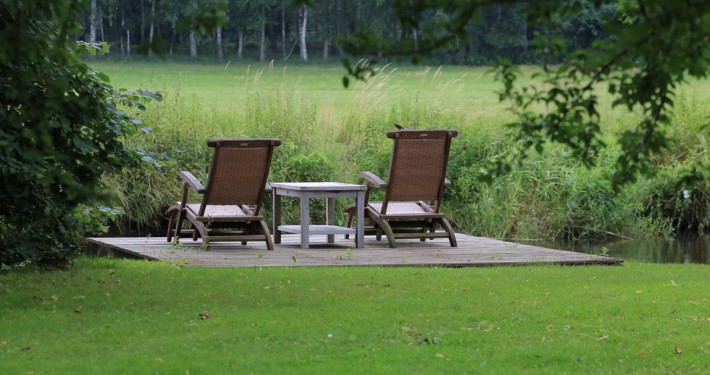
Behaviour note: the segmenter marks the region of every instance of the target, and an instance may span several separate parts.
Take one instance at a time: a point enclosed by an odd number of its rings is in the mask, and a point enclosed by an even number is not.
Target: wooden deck
[[[457,234],[458,248],[450,247],[447,239],[439,239],[423,242],[416,240],[397,240],[398,248],[390,249],[385,238],[378,242],[374,236],[366,236],[364,249],[355,249],[353,240],[344,240],[342,236],[336,236],[335,244],[327,244],[324,236],[311,236],[311,249],[300,249],[298,235],[283,235],[281,245],[275,245],[275,251],[268,251],[264,243],[253,242],[243,247],[240,243],[214,243],[207,249],[203,249],[200,241],[194,242],[190,239],[183,239],[179,245],[168,243],[165,238],[128,237],[112,238],[89,238],[96,253],[106,255],[120,253],[155,260],[168,261],[181,266],[200,267],[283,267],[306,266],[438,266],[455,267],[542,264],[588,265],[596,264],[613,265],[623,264],[623,260],[619,259],[513,243],[461,234]]]

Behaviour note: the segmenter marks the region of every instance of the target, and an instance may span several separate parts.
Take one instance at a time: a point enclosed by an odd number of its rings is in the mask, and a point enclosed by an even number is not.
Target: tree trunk
[[[282,41],[281,45],[282,49],[282,56],[285,61],[287,57],[286,52],[286,34],[285,13],[285,2],[282,1],[281,14],[281,37]]]
[[[120,45],[121,53],[124,57],[126,54],[126,53],[123,36],[121,36],[120,39]],[[125,14],[123,8],[121,10],[121,28],[122,30],[125,26]]]
[[[305,5],[303,5],[300,10],[301,26],[300,24],[299,36],[300,56],[303,61],[308,61],[306,42],[306,37],[307,15],[307,9]]]
[[[419,49],[419,42],[418,33],[416,28],[412,28],[413,36],[413,45],[414,51],[418,51]]]
[[[103,13],[102,8],[99,4],[98,11],[98,20],[100,36],[100,41],[102,42],[106,41],[105,36],[104,24],[103,19]]]
[[[190,44],[190,54],[191,58],[197,58],[197,53],[196,38],[195,31],[191,30],[189,34]]]
[[[126,31],[127,40],[126,45],[126,50],[127,56],[129,56],[130,58],[131,52],[131,40],[130,29],[127,28]]]
[[[260,49],[259,60],[260,62],[264,62],[266,57],[265,55],[266,45],[265,47],[266,38],[265,33],[266,21],[264,18],[264,20],[261,27],[261,32]]]
[[[97,0],[91,0],[90,6],[89,37],[89,43],[96,43],[96,38],[98,19],[98,11]]]
[[[329,59],[329,41],[331,41],[327,38],[324,39],[323,50],[323,60],[326,61]]]
[[[141,14],[141,22],[140,37],[141,43],[145,38],[145,11],[144,0],[141,0],[140,4]]]
[[[149,29],[149,43],[150,43],[148,51],[148,56],[152,55],[152,44],[154,35],[155,15],[155,4],[156,0],[151,0],[151,17]]]
[[[222,33],[222,29],[221,27],[217,27],[215,32],[216,36],[216,48],[217,56],[220,61],[223,60],[223,52]]]
[[[244,33],[242,29],[239,29],[238,33],[237,48],[237,58],[241,60],[242,58],[243,60],[243,45]]]

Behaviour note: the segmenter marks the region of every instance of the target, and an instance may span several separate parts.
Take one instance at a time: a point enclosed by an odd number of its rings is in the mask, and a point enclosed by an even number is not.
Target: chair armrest
[[[386,183],[380,178],[373,173],[368,171],[367,171],[360,173],[360,177],[361,177],[369,182],[375,186],[379,188],[383,188],[387,186],[387,183]]]
[[[446,187],[450,187],[452,185],[451,181],[447,178],[445,178],[444,185]]]
[[[272,191],[272,188],[270,184],[266,183],[265,187],[264,188],[264,192],[269,193],[273,192]]]
[[[199,194],[203,194],[207,191],[206,190],[200,182],[190,172],[186,171],[182,171],[179,175],[181,179]]]

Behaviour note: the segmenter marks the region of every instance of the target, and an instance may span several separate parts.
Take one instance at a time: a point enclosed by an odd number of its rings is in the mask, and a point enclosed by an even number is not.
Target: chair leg
[[[351,228],[353,219],[353,214],[352,210],[347,210],[348,216],[346,224],[346,228]],[[349,239],[349,234],[345,234],[344,237],[345,239]]]
[[[439,220],[441,224],[443,229],[448,233],[451,247],[457,247],[457,242],[454,231],[448,220],[445,218],[440,218]]]
[[[267,247],[268,250],[274,250],[274,246],[273,244],[271,235],[265,220],[259,220],[259,222],[261,229],[262,233],[264,234]]]
[[[382,221],[377,213],[373,212],[368,208],[367,210],[366,208],[366,217],[369,217],[371,221],[372,219],[373,224],[373,228],[375,229],[376,240],[381,242],[381,240],[383,229]],[[389,230],[391,231],[391,227],[388,225]]]
[[[193,241],[197,241],[198,233],[202,237],[203,245],[205,246],[209,246],[209,242],[210,240],[209,235],[209,231],[206,226],[202,222],[195,220],[194,222],[191,220],[192,223],[194,228],[193,233]]]
[[[387,237],[390,248],[396,248],[394,233],[391,227],[388,222],[379,218],[372,217],[373,219],[378,225],[378,240],[380,240],[383,230]]]
[[[436,228],[437,222],[434,220],[432,220],[431,223],[429,230],[429,232],[433,234],[434,233],[436,232]],[[434,238],[435,237],[430,237],[430,240],[433,240]]]
[[[420,238],[420,242],[425,242],[427,237],[425,235],[427,232],[429,228],[430,227],[424,226],[422,226],[421,230],[422,236]]]
[[[171,242],[174,235],[174,231],[173,226],[175,224],[177,213],[177,209],[174,205],[168,209],[169,221],[167,229],[167,242]]]
[[[177,218],[174,224],[174,236],[179,238],[180,236],[181,238],[181,232],[183,219],[185,218],[185,214],[184,210],[179,207],[178,205]]]

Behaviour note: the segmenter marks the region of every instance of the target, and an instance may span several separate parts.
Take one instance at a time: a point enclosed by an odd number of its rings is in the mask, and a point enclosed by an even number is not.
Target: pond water
[[[653,263],[687,263],[710,264],[710,235],[703,236],[683,237],[672,239],[660,239],[626,240],[611,242],[596,243],[584,242],[576,242],[516,241],[522,243],[562,250],[566,250],[600,255],[605,254],[609,256],[629,260]]]
[[[556,249],[599,255],[605,254],[609,256],[626,260],[634,260],[652,263],[687,263],[710,264],[710,235],[702,236],[689,236],[672,239],[647,239],[600,242],[566,241],[536,241],[514,240],[513,242]],[[144,229],[140,231],[135,229],[128,232],[119,232],[115,229],[104,236],[152,236],[157,237],[164,236],[167,228],[155,227],[147,231]]]

